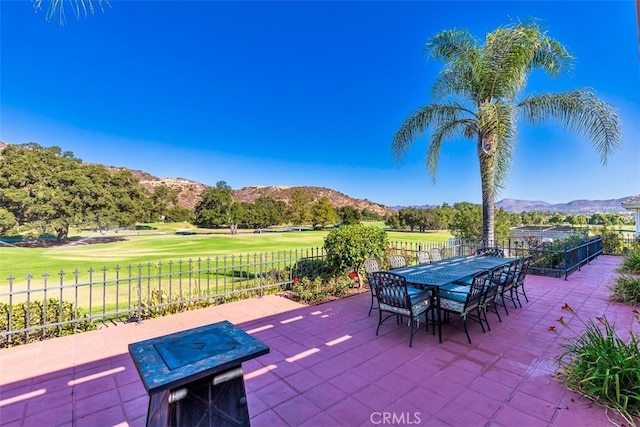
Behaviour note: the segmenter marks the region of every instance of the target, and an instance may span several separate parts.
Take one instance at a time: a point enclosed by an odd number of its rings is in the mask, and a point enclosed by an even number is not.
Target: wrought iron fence
[[[512,239],[496,242],[491,245],[501,249],[507,257],[519,258],[529,255],[533,256],[529,274],[568,278],[569,274],[580,269],[584,265],[603,253],[603,240],[601,236],[596,236],[591,238],[585,238],[581,240],[560,243],[532,241],[525,239]],[[410,261],[417,259],[417,252],[421,250],[429,250],[433,247],[440,248],[444,257],[467,255],[475,254],[479,248],[489,246],[481,241],[452,239],[446,244],[435,244],[425,245],[419,244],[401,243],[393,248],[396,252],[405,254]]]
[[[39,278],[29,274],[22,278],[8,276],[8,285],[1,288],[0,297],[0,348],[95,328],[96,324],[137,321],[147,318],[277,292],[289,286],[294,276],[312,274],[313,269],[319,267],[318,261],[326,259],[323,248],[308,249],[214,257],[164,262],[131,264],[126,266],[104,267],[83,272],[76,270],[68,272],[62,270],[54,274],[46,272]]]
[[[13,345],[94,328],[98,325],[143,319],[276,292],[288,288],[292,283],[294,277],[313,276],[326,269],[324,248],[309,249],[192,259],[98,268],[82,272],[78,270],[50,273],[46,272],[39,277],[28,274],[24,277],[8,276],[8,285],[0,286],[0,348]],[[530,268],[532,273],[566,278],[571,273],[602,253],[602,238],[598,236],[571,246],[534,246],[522,240],[510,240],[498,243],[508,257],[519,257],[531,254],[534,258]],[[417,253],[438,248],[443,257],[474,254],[483,242],[451,240],[445,243],[424,243],[394,242],[390,244],[388,253],[404,253],[411,264],[417,262]]]

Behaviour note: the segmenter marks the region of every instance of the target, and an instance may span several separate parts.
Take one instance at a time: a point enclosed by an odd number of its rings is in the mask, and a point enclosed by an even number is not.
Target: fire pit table
[[[164,336],[130,344],[129,351],[150,398],[147,416],[147,426],[249,426],[250,422],[241,363],[268,353],[269,347],[229,322],[223,321],[212,324]]]

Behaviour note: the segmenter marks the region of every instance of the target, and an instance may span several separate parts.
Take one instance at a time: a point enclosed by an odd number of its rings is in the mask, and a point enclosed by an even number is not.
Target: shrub
[[[611,300],[624,303],[635,306],[640,305],[640,277],[624,275],[616,277],[615,284],[609,287],[612,292],[611,297],[610,295]]]
[[[625,254],[623,261],[619,269],[620,272],[625,273],[636,274],[640,274],[640,247],[639,247],[632,250]]]
[[[329,271],[328,267],[327,262],[321,259],[309,258],[304,258],[296,262],[292,269],[293,275],[295,277],[306,277],[312,280],[319,276],[326,275]]]
[[[560,379],[571,389],[591,399],[614,409],[631,424],[635,425],[633,418],[640,416],[640,341],[638,336],[632,329],[629,334],[628,343],[617,336],[614,326],[604,317],[596,317],[597,323],[592,320],[585,322],[566,303],[561,309],[572,315],[585,325],[584,331],[579,333],[571,328],[568,322],[562,317],[557,321],[563,326],[571,330],[573,334],[567,338],[562,347],[564,351],[558,358]],[[640,312],[635,311],[636,320],[640,320]],[[550,331],[557,332],[555,326],[551,326]]]
[[[10,340],[8,336],[0,338],[0,348],[29,343],[95,329],[96,327],[88,318],[83,309],[75,307],[72,303],[53,298],[45,300],[21,303],[10,306],[4,303],[0,303],[0,330],[9,332],[9,319],[11,315],[11,331],[17,331],[27,328],[31,330],[11,334]]]
[[[334,298],[342,297],[348,294],[348,290],[352,283],[351,278],[337,276],[323,280],[320,276],[313,279],[306,277],[300,278],[294,277],[292,289],[295,295],[296,300],[303,303],[312,305],[328,301]]]
[[[327,262],[329,267],[334,274],[342,274],[349,270],[358,272],[365,259],[372,256],[379,256],[384,253],[388,243],[388,238],[385,231],[377,227],[358,224],[346,225],[331,230],[325,238],[324,245],[327,255]]]
[[[624,240],[621,232],[613,230],[605,226],[596,231],[601,235],[602,239],[602,247],[603,253],[608,254],[616,255],[624,253],[625,245]]]

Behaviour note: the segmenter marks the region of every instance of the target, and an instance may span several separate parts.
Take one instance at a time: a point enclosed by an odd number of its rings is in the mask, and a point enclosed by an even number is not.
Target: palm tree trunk
[[[480,138],[478,150],[478,155],[480,163],[480,168],[482,192],[482,212],[483,242],[484,246],[492,246],[494,242],[495,216],[495,186],[494,157],[493,153],[491,149],[487,150],[487,144],[483,144]]]

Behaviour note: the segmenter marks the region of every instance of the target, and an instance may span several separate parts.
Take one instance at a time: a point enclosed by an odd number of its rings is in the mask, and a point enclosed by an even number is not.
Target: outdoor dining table
[[[469,255],[471,256],[460,256],[448,258],[428,264],[420,264],[394,269],[393,273],[404,277],[408,283],[415,287],[432,290],[435,298],[437,311],[438,334],[439,342],[442,343],[441,324],[440,295],[439,288],[453,282],[461,281],[482,272],[491,270],[507,265],[515,259],[511,258],[505,258],[497,257]]]

